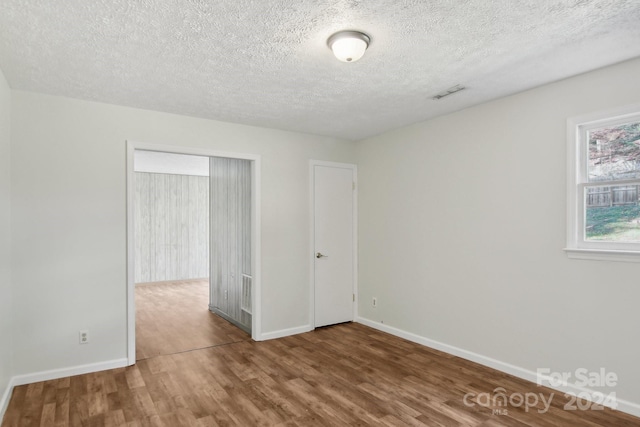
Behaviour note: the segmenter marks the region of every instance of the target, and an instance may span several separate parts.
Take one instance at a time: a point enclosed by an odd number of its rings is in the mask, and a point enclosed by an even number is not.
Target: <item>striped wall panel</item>
[[[241,309],[242,293],[242,274],[251,276],[251,162],[246,160],[211,157],[210,162],[210,175],[211,197],[210,201],[211,223],[211,272],[210,276],[211,290],[210,294],[211,300],[210,305],[215,312],[222,315],[249,332],[251,327],[251,314]]]
[[[136,172],[134,222],[135,220],[135,283],[202,278],[209,276],[209,177]]]

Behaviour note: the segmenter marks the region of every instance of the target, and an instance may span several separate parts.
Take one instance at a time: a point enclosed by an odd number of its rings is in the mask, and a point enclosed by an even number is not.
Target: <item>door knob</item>
[[[317,252],[316,254],[316,258],[321,259],[319,258],[327,257],[328,257],[328,256],[321,254],[323,253]]]

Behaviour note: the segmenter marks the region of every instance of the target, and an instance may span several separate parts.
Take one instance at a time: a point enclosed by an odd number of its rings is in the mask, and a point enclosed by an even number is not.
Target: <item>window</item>
[[[592,259],[605,259],[619,261],[640,261],[640,105],[568,120],[568,213],[567,253],[571,258]]]

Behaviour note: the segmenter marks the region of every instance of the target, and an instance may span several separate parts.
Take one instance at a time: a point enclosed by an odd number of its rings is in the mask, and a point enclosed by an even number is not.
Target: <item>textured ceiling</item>
[[[640,0],[367,0],[100,0],[0,0],[0,66],[12,88],[227,121],[353,139],[359,139],[640,55]],[[358,29],[370,34],[373,43],[358,63],[337,62],[326,45],[326,38],[340,29]],[[431,100],[434,95],[458,83],[469,89],[438,101]]]

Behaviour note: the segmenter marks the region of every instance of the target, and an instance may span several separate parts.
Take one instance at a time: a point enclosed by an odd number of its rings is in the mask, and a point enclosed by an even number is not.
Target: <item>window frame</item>
[[[565,251],[569,258],[599,260],[634,262],[640,262],[640,242],[615,242],[587,241],[585,237],[586,198],[585,193],[587,187],[610,187],[620,185],[640,185],[640,179],[593,182],[588,182],[588,155],[587,132],[593,129],[619,125],[640,120],[640,104],[635,104],[567,119],[567,238]]]

